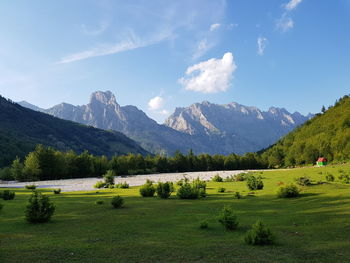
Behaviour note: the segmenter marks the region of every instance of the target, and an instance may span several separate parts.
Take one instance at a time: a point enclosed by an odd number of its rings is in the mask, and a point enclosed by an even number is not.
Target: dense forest
[[[329,161],[342,162],[350,159],[350,96],[345,96],[336,102],[334,106],[329,107],[327,110],[323,107],[321,112],[301,126],[284,137],[268,149],[262,152],[262,162],[267,164],[270,167],[280,167],[301,165],[314,163],[318,157],[326,157]]]
[[[73,150],[81,154],[85,150],[97,155],[106,155],[110,157],[116,154],[139,153],[146,155],[148,153],[135,142],[119,132],[102,130],[72,122],[59,119],[43,113],[24,108],[17,104],[0,96],[0,167],[9,166],[17,155],[22,159],[39,144],[50,146],[62,151]]]

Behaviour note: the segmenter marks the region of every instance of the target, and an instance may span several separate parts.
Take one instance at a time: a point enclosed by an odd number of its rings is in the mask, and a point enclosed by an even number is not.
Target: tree
[[[20,160],[19,157],[15,157],[17,158],[13,161],[10,172],[11,172],[12,177],[13,177],[18,181],[22,181],[24,180],[23,171],[23,165]]]
[[[25,160],[24,163],[23,173],[24,177],[25,180],[32,181],[40,180],[41,171],[39,163],[39,160],[35,152],[32,152],[27,155]]]

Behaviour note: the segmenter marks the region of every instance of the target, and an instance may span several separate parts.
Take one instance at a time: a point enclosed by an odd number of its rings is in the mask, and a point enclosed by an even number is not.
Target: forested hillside
[[[147,154],[138,144],[121,133],[113,131],[106,131],[68,121],[62,120],[43,113],[38,112],[25,108],[6,99],[0,96],[0,167],[8,165],[12,163],[16,156],[23,158],[29,152],[33,150],[37,144],[41,144],[53,147],[62,151],[73,150],[80,153],[86,150],[94,154],[112,156],[116,154],[138,153]]]
[[[350,159],[350,96],[344,96],[331,107],[327,110],[323,110],[322,113],[318,114],[312,119],[308,121],[303,125],[287,135],[270,148],[263,152],[262,157],[268,163],[270,167],[289,166],[314,163],[318,157],[326,157],[330,161],[345,161]]]

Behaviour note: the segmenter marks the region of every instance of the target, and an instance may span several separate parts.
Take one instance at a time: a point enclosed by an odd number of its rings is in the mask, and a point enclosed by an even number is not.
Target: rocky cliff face
[[[256,151],[268,146],[309,118],[297,113],[290,114],[286,109],[271,108],[266,112],[261,111],[255,107],[249,107],[234,103],[219,105],[207,102],[197,103],[185,108],[177,108],[173,114],[167,119],[163,126],[148,117],[145,113],[134,106],[120,106],[112,92],[97,91],[92,94],[87,105],[79,106],[63,103],[46,110],[40,109],[39,110],[60,118],[73,121],[107,130],[114,130],[122,132],[136,141],[145,149],[154,153],[164,153],[173,154],[177,149],[185,153],[191,148],[196,153],[225,154],[236,153],[241,154],[247,152]],[[22,106],[34,108],[36,106],[21,101]]]

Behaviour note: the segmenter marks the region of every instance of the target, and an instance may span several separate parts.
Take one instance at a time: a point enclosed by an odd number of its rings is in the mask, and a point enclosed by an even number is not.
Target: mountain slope
[[[86,150],[94,154],[111,156],[115,154],[125,154],[130,152],[135,153],[148,154],[138,144],[121,133],[113,131],[106,131],[59,119],[52,116],[25,108],[17,104],[11,102],[0,96],[0,166],[8,165],[16,156],[22,157],[34,148],[36,144],[41,144],[55,147],[59,150],[73,150],[79,152]]]
[[[345,96],[333,106],[329,108],[325,113],[319,114],[294,131],[290,133],[264,152],[262,156],[271,167],[278,166],[288,166],[304,164],[310,164],[314,163],[318,157],[325,157],[330,161],[342,161],[350,159],[350,96]]]

